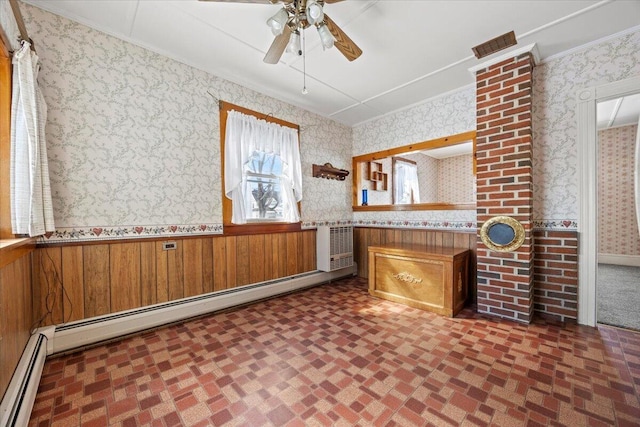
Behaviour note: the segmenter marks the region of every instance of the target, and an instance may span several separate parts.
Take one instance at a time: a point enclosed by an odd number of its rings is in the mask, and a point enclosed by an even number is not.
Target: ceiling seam
[[[624,97],[621,97],[616,100],[614,107],[611,113],[607,127],[612,127],[612,126],[616,119],[618,115]]]
[[[137,0],[135,4],[135,7],[131,21],[128,32],[128,37],[132,37],[133,30],[137,17],[138,10],[140,2],[140,0]]]
[[[329,115],[329,118],[342,113],[351,109],[355,108],[368,102],[406,87],[419,81],[432,76],[474,58],[475,58],[474,54],[457,61],[439,69],[419,77],[411,81],[395,87],[357,103],[334,112]],[[615,0],[603,0],[597,3],[541,26],[517,36],[519,38],[524,38],[550,27],[553,26],[600,7],[613,2]],[[383,117],[387,115],[393,114],[393,112],[389,112],[378,117]],[[541,59],[541,63],[545,62]]]

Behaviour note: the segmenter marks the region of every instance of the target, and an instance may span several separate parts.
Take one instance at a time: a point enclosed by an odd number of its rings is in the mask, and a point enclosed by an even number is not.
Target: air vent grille
[[[517,44],[517,42],[514,31],[509,32],[504,34],[497,37],[472,48],[474,54],[476,58],[480,59],[507,48],[513,46]]]
[[[317,229],[317,269],[323,271],[332,271],[351,266],[353,265],[353,226],[319,226]]]

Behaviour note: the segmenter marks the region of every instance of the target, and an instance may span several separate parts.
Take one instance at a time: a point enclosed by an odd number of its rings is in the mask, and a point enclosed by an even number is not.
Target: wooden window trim
[[[0,37],[0,131],[0,240],[12,239],[16,236],[12,233],[11,220],[10,197],[10,161],[11,145],[10,141],[11,111],[12,75],[11,55],[9,48],[5,43],[4,37]]]
[[[223,220],[223,231],[224,235],[237,235],[258,234],[301,231],[301,222],[293,223],[284,223],[280,222],[274,223],[235,224],[231,223],[232,213],[232,201],[226,197],[225,192],[224,170],[226,126],[229,111],[233,110],[262,119],[268,122],[295,129],[298,131],[298,144],[299,142],[299,126],[295,124],[239,106],[223,101],[219,101],[220,117],[220,130],[221,174],[222,196]],[[301,206],[298,201],[298,211],[301,212]]]

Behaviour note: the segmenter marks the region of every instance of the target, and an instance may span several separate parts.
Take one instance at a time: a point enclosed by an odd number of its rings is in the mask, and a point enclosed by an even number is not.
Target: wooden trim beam
[[[11,117],[12,72],[11,57],[9,50],[10,46],[4,44],[4,40],[0,40],[2,47],[0,55],[0,239],[14,239],[12,231],[11,222],[10,193],[10,162],[11,144],[10,139]]]
[[[8,38],[7,35],[2,27],[0,27],[0,57],[4,58],[12,56],[11,55],[11,49],[10,51],[11,46]]]

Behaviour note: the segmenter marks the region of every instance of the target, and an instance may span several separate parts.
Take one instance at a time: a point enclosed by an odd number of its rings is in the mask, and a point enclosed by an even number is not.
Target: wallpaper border
[[[578,222],[575,220],[571,220],[567,219],[563,220],[553,219],[544,219],[542,220],[533,220],[533,226],[534,230],[558,230],[577,231],[578,227]]]
[[[150,225],[128,226],[88,227],[71,227],[57,228],[55,232],[49,232],[39,238],[38,243],[54,243],[76,241],[87,241],[148,238],[153,237],[192,236],[202,235],[223,234],[223,228],[222,224],[200,224],[198,225]]]
[[[223,234],[223,225],[219,223],[212,224],[186,225],[153,225],[131,226],[93,227],[71,227],[59,228],[42,236],[37,240],[40,244],[107,240],[136,239],[158,237],[219,235]],[[474,232],[477,228],[477,223],[466,221],[419,221],[397,220],[336,220],[332,221],[307,221],[302,223],[301,228],[305,230],[314,229],[320,226],[345,226],[413,229],[456,230]],[[577,231],[578,225],[576,220],[534,220],[533,225],[534,230],[556,230]]]

